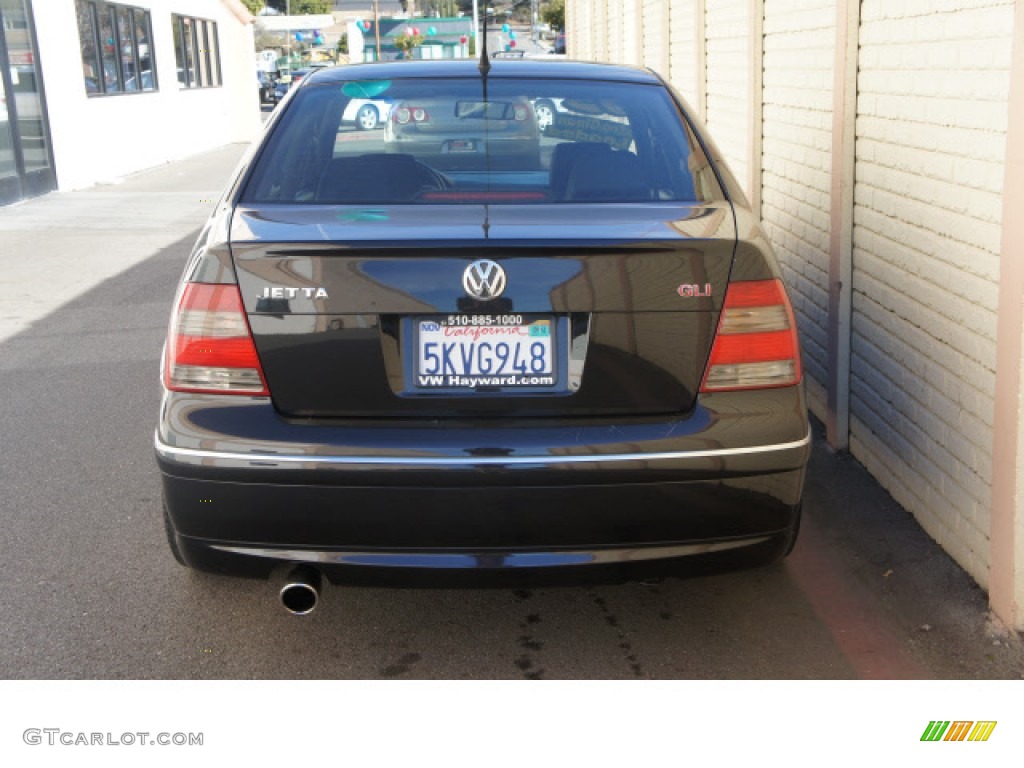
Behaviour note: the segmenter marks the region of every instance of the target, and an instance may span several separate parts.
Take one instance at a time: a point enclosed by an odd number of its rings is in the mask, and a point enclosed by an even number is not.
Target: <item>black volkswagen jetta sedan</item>
[[[346,568],[508,569],[649,561],[744,548],[777,558],[787,554],[796,539],[810,438],[794,316],[764,232],[714,145],[679,95],[651,70],[564,61],[498,60],[483,74],[475,61],[401,62],[338,67],[313,73],[292,91],[241,165],[194,248],[175,300],[163,361],[163,398],[155,437],[170,548],[182,563],[205,570],[265,576],[282,563],[302,566],[284,595],[293,612],[311,610],[319,572],[343,576]],[[387,99],[406,143],[386,143],[380,132],[353,132],[341,123],[349,99]],[[560,105],[541,134],[532,105],[540,100]],[[509,162],[506,152],[531,156],[530,163]]]

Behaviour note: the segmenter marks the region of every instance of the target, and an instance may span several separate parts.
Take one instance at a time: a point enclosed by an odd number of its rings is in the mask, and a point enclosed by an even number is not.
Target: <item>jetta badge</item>
[[[504,291],[506,284],[506,273],[500,265],[490,260],[482,259],[474,262],[465,269],[463,276],[463,288],[469,296],[482,300],[489,300],[499,297]]]

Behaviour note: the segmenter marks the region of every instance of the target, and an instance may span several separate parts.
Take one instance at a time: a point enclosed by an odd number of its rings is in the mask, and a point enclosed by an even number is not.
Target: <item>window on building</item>
[[[155,63],[152,50],[152,32],[150,12],[144,9],[97,0],[76,0],[76,11],[80,40],[85,90],[89,96],[152,91],[157,89]]]
[[[142,90],[156,89],[156,72],[155,63],[152,55],[151,28],[151,22],[149,12],[138,9],[134,9],[135,37],[138,49],[139,65],[141,72]]]
[[[221,85],[221,72],[216,22],[197,18],[173,15],[172,22],[177,68],[177,77],[179,85],[184,88],[216,87]]]

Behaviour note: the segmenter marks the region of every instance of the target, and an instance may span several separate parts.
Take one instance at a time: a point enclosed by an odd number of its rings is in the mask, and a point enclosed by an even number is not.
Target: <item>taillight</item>
[[[164,369],[164,382],[168,389],[179,391],[255,395],[269,394],[245,314],[238,285],[188,283],[183,291],[169,328]]]
[[[727,291],[718,329],[701,388],[705,392],[780,387],[795,385],[801,380],[802,372],[797,331],[792,309],[781,281],[773,280],[730,283]]]
[[[430,118],[426,109],[414,106],[410,107],[403,106],[394,110],[394,118],[395,122],[404,125],[412,121],[419,123],[429,122]]]

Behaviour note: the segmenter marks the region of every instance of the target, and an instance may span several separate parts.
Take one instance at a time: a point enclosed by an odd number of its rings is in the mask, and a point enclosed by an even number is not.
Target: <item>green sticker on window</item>
[[[346,83],[342,88],[343,94],[351,98],[373,99],[382,94],[390,88],[392,83],[388,80],[382,80],[380,81],[355,81]]]
[[[389,218],[387,211],[380,209],[363,209],[359,210],[339,212],[336,216],[339,220],[349,222],[370,222],[387,221]]]

